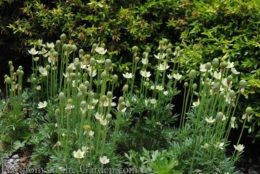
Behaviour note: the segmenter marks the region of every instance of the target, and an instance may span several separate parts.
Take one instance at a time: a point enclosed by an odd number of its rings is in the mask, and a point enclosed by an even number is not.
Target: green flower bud
[[[76,52],[77,51],[77,47],[74,43],[72,46],[71,44],[71,48],[73,52]]]
[[[195,82],[192,87],[194,91],[195,90],[196,90],[198,86]]]
[[[61,40],[57,40],[55,44],[56,46],[56,48],[60,49],[61,45]]]
[[[79,90],[84,93],[88,92],[87,91],[87,86],[83,84],[80,84],[79,86]]]
[[[124,103],[124,99],[121,95],[121,98],[120,96],[118,102],[120,105],[123,101]]]
[[[139,62],[140,58],[139,57],[135,57],[135,62]]]
[[[247,84],[245,80],[241,80],[239,83],[240,88],[245,88]]]
[[[212,66],[215,68],[218,68],[219,64],[219,59],[215,58],[214,58],[212,62]]]
[[[84,50],[83,49],[79,49],[78,53],[80,58],[82,58],[84,54]]]
[[[5,80],[6,85],[7,84],[11,84],[12,82],[12,81],[10,77],[6,77]]]
[[[221,68],[223,69],[227,67],[227,63],[225,62],[221,62],[220,65]]]
[[[224,115],[223,114],[222,112],[218,112],[216,116],[217,121],[218,120],[222,120]]]
[[[147,52],[143,52],[143,57],[146,58],[148,57],[149,53]]]
[[[60,36],[60,38],[61,42],[65,42],[67,38],[66,34],[64,33],[63,32]]]
[[[253,109],[251,108],[253,107],[247,107],[246,110],[246,112],[248,115],[254,113]]]
[[[115,73],[112,78],[113,83],[116,83],[118,81],[118,77]]]
[[[66,98],[64,93],[62,92],[60,92],[58,97],[60,101],[64,101],[65,99]]]
[[[128,84],[125,84],[123,87],[123,92],[127,92],[129,88]]]
[[[232,75],[229,75],[227,78],[227,83],[230,83],[231,82],[233,78]]]
[[[77,94],[77,98],[80,100],[82,100],[83,96],[83,94],[80,90]]]
[[[111,59],[106,59],[105,62],[105,67],[106,69],[110,69],[111,67],[112,62]]]
[[[101,78],[104,79],[108,78],[107,77],[107,75],[106,71],[103,71],[101,74]]]
[[[132,52],[135,53],[139,52],[138,51],[138,47],[137,46],[133,46],[132,48]]]
[[[55,112],[55,116],[60,116],[60,109],[56,109]]]
[[[191,70],[189,74],[189,76],[192,80],[193,79],[196,77],[196,71],[195,70]]]
[[[105,95],[104,95],[100,98],[100,102],[102,102],[102,103],[106,101],[107,100],[107,96]]]
[[[106,116],[107,121],[108,120],[111,120],[112,118],[112,116],[109,112]]]
[[[107,97],[111,99],[113,97],[113,93],[110,91],[107,92]]]
[[[172,49],[171,48],[167,48],[166,51],[167,55],[171,55],[172,53]]]
[[[90,58],[90,66],[94,66],[96,62],[97,61],[93,58]]]
[[[208,70],[212,69],[211,68],[211,63],[209,61],[207,64],[206,62],[205,68]]]
[[[148,45],[145,50],[146,52],[150,53],[151,51],[151,49]]]
[[[184,85],[184,87],[188,87],[189,86],[188,82],[185,82]]]

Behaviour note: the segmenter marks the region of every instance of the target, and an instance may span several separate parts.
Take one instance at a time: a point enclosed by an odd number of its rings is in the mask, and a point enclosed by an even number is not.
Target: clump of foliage
[[[19,152],[30,157],[29,167],[45,167],[47,171],[65,172],[69,169],[75,172],[88,171],[92,169],[106,170],[108,167],[116,170],[131,170],[136,173],[141,172],[177,173],[198,172],[235,173],[234,167],[245,147],[240,142],[245,126],[252,117],[253,112],[252,108],[248,108],[242,118],[243,126],[231,156],[226,156],[225,153],[231,129],[236,127],[237,119],[234,115],[237,107],[240,95],[245,92],[246,81],[239,81],[233,62],[218,61],[219,59],[200,65],[200,71],[193,70],[187,71],[188,80],[184,78],[184,73],[180,69],[179,57],[174,55],[171,43],[166,39],[161,40],[155,51],[148,46],[141,55],[138,46],[132,47],[132,62],[123,73],[115,74],[114,70],[118,65],[112,62],[103,44],[94,44],[90,50],[86,52],[70,42],[64,33],[55,43],[44,43],[39,39],[28,52],[32,57],[32,69],[28,81],[30,88],[23,89],[23,68],[19,66],[16,72],[13,65],[10,61],[10,74],[5,76],[6,94],[6,99],[1,102],[1,117],[0,121],[1,129],[1,157],[7,156],[6,152]],[[178,116],[174,111],[175,98],[179,91],[176,86],[184,79],[184,95],[181,114]],[[239,83],[239,89],[233,89],[232,83]],[[122,78],[123,85],[119,85],[118,78]],[[198,77],[201,83],[195,83]]]
[[[215,1],[204,1],[195,2],[186,0],[180,1],[156,0],[134,1],[98,1],[94,0],[88,1],[83,1],[79,0],[75,1],[51,1],[45,2],[38,0],[25,0],[21,1],[9,1],[1,5],[3,19],[0,23],[0,27],[2,38],[12,38],[13,48],[26,56],[28,46],[42,37],[47,41],[55,41],[62,32],[67,33],[70,41],[84,49],[90,49],[94,43],[105,43],[106,47],[109,51],[110,58],[116,61],[120,62],[118,70],[122,72],[127,68],[127,64],[132,61],[127,57],[131,57],[130,51],[133,44],[143,49],[146,42],[149,42],[152,49],[155,49],[158,41],[163,37],[169,38],[175,46],[175,54],[180,57],[183,68],[192,69],[196,68],[202,62],[206,62],[218,58],[224,61],[233,61],[241,74],[242,78],[248,82],[248,86],[246,91],[240,99],[240,104],[238,108],[239,113],[246,108],[246,103],[250,102],[254,110],[254,116],[248,126],[248,131],[252,136],[252,141],[259,136],[259,101],[258,103],[260,85],[259,84],[259,20],[260,14],[259,10],[260,6],[257,0],[241,1],[243,0],[229,1],[213,0]],[[7,44],[5,40],[0,40],[0,43]]]

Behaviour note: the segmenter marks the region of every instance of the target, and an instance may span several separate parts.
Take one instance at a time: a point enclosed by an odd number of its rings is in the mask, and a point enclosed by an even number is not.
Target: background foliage
[[[169,38],[175,47],[175,52],[180,58],[181,64],[183,71],[196,67],[200,63],[212,60],[213,58],[234,61],[242,75],[243,79],[247,80],[248,84],[244,98],[242,98],[238,107],[239,111],[244,110],[247,103],[253,106],[255,116],[249,125],[252,139],[259,138],[260,134],[259,126],[260,124],[260,103],[258,99],[260,95],[259,42],[259,28],[260,8],[259,1],[255,0],[232,0],[224,1],[220,0],[208,1],[176,0],[172,1],[164,0],[157,1],[153,0],[132,1],[104,0],[98,1],[94,0],[86,1],[77,0],[57,1],[25,0],[0,0],[0,53],[1,67],[5,67],[8,61],[3,58],[14,59],[19,62],[29,62],[27,50],[30,44],[34,43],[38,38],[44,38],[44,41],[54,41],[59,37],[60,33],[65,33],[70,37],[70,41],[83,48],[90,48],[95,43],[104,43],[109,50],[109,54],[113,60],[119,62],[118,70],[123,70],[126,64],[131,61],[130,50],[134,44],[142,49],[147,42],[151,43],[151,48],[156,48],[159,40],[164,37]],[[8,69],[3,69],[3,73],[7,73]]]

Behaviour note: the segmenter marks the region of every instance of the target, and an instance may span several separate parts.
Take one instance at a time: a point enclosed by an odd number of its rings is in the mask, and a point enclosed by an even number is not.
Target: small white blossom
[[[47,107],[47,101],[42,101],[44,102],[39,102],[38,105],[38,109],[41,109]]]
[[[244,145],[240,144],[236,145],[234,145],[235,150],[239,151],[237,152],[242,152],[244,149],[245,148]]]
[[[28,50],[28,53],[32,55],[37,55],[38,54],[38,50],[37,52],[35,48],[30,48],[32,49]]]
[[[148,63],[148,59],[147,58],[143,58],[141,61],[143,65],[147,65]]]
[[[41,66],[40,68],[39,66],[39,71],[42,76],[47,76],[48,74],[48,73],[47,69]]]
[[[108,51],[102,47],[97,47],[96,46],[95,51],[99,54],[103,55]]]
[[[164,64],[159,64],[159,66],[157,67],[159,71],[164,71],[168,69],[169,67],[170,66],[166,63],[162,63]]]
[[[230,123],[232,128],[235,128],[235,123],[236,117],[231,117],[231,119]]]
[[[77,159],[81,159],[85,157],[84,156],[85,152],[80,150],[80,149],[76,151],[73,151],[73,157]]]
[[[145,71],[141,70],[140,73],[141,76],[145,78],[149,78],[151,75],[152,74],[148,71]]]
[[[234,62],[232,62],[228,61],[227,63],[227,67],[225,68],[234,68]]]
[[[238,72],[235,68],[231,68],[231,72],[236,75],[240,74],[240,72]]]
[[[215,121],[215,118],[214,120],[212,116],[208,118],[208,117],[205,118],[206,122],[211,124],[212,123],[216,122]]]
[[[182,77],[182,75],[178,73],[177,74],[173,74],[173,78],[177,79],[175,80],[180,80]]]
[[[123,74],[123,77],[127,79],[131,79],[133,77],[132,73],[129,73],[127,72]]]
[[[207,70],[205,66],[205,64],[201,64],[200,67],[200,71],[202,72],[206,72]]]
[[[165,53],[161,53],[163,54],[159,53],[156,55],[154,55],[155,58],[161,60],[159,59],[164,59],[166,55]]]
[[[150,99],[150,103],[152,104],[156,104],[157,102],[157,100],[155,99]]]
[[[166,97],[169,93],[168,91],[164,91],[163,93]]]
[[[195,102],[193,102],[192,107],[198,107],[200,105],[200,101],[199,100]]]
[[[156,90],[161,91],[165,90],[163,89],[165,88],[161,85],[156,85]]]
[[[104,157],[100,157],[99,160],[101,164],[108,164],[110,161],[107,156],[102,156]]]
[[[218,72],[214,71],[213,76],[215,78],[219,80],[221,79],[221,72]]]

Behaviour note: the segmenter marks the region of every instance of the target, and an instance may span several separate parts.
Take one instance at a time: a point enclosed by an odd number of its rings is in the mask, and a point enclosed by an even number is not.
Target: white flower
[[[212,123],[216,122],[215,121],[215,118],[214,120],[212,116],[208,118],[208,117],[205,118],[206,122],[211,124]]]
[[[159,71],[164,71],[168,69],[169,67],[170,66],[166,63],[162,63],[164,64],[159,64],[159,66],[157,67]]]
[[[90,130],[89,132],[88,130],[88,135],[91,137],[95,136],[94,135],[94,131]]]
[[[156,99],[150,99],[150,103],[152,104],[156,104],[157,103]]]
[[[39,66],[39,71],[42,76],[47,76],[48,74],[48,73],[47,69],[41,66],[40,68]]]
[[[222,150],[224,149],[224,143],[223,142],[218,144],[218,148]]]
[[[49,43],[47,42],[46,47],[47,45],[47,48],[51,49],[55,47],[53,46],[55,46],[53,42]]]
[[[180,80],[182,77],[182,75],[178,73],[177,74],[173,74],[173,78],[177,79],[175,80]]]
[[[237,152],[242,152],[244,149],[245,148],[244,145],[240,144],[236,145],[234,145],[235,150],[239,151]]]
[[[103,55],[108,51],[102,47],[96,47],[95,50],[96,52],[102,55]]]
[[[156,90],[160,91],[164,90],[164,87],[161,85],[156,85]]]
[[[100,124],[104,126],[105,126],[110,122],[106,119],[99,119]]]
[[[123,74],[123,77],[127,79],[131,79],[133,77],[132,73],[125,72],[127,73]]]
[[[200,71],[202,72],[206,72],[207,70],[205,66],[205,64],[201,64],[200,67]]]
[[[166,55],[165,53],[161,54],[161,53],[156,54],[158,55],[154,55],[155,58],[161,60],[159,59],[164,59]]]
[[[200,105],[200,101],[199,100],[195,102],[193,102],[192,107],[198,107]]]
[[[238,72],[235,68],[231,68],[231,72],[236,75],[240,74],[240,72]]]
[[[147,58],[143,58],[141,61],[143,65],[147,65],[148,63],[148,59]]]
[[[173,77],[173,75],[169,74],[167,74],[167,77],[170,79],[174,78]]]
[[[214,71],[213,76],[215,78],[219,80],[221,79],[221,72],[218,72]]]
[[[164,91],[163,93],[166,97],[169,93],[168,91]]]
[[[100,120],[104,117],[102,115],[97,112],[95,115],[95,118],[98,120]]]
[[[100,64],[103,64],[105,61],[105,59],[100,59],[98,60],[97,58],[96,62]]]
[[[41,109],[46,107],[47,106],[47,102],[45,101],[41,102],[39,102],[38,105],[38,109]]]
[[[234,68],[234,62],[232,62],[228,61],[227,63],[227,67],[225,68]]]
[[[30,48],[32,49],[28,50],[28,53],[32,55],[37,55],[38,54],[38,50],[37,52],[35,48]]]
[[[99,160],[101,163],[102,164],[107,164],[111,161],[106,157],[108,156],[102,156],[104,157],[100,157]]]
[[[85,152],[80,150],[80,149],[76,151],[73,151],[73,157],[77,159],[81,159],[85,157],[84,156]]]
[[[235,128],[235,123],[236,117],[231,117],[231,119],[230,123],[232,128]]]
[[[141,70],[140,73],[141,76],[147,78],[148,78],[152,75],[151,74],[149,71],[145,71]]]

